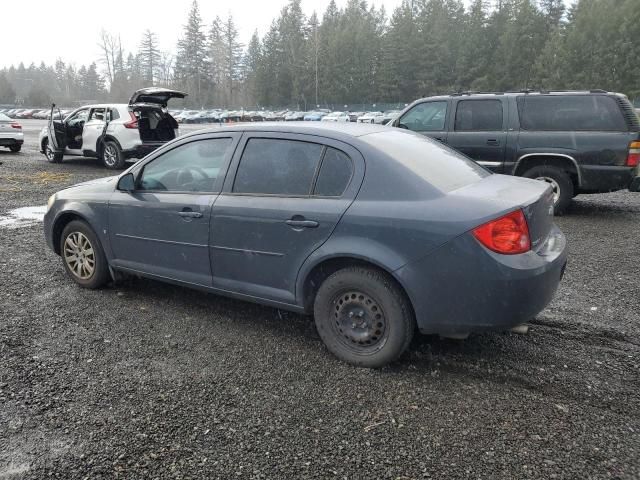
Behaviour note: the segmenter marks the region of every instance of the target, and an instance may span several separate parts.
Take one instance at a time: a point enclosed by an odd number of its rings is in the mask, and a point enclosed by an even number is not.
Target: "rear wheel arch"
[[[313,306],[316,295],[323,282],[333,274],[340,270],[351,267],[359,267],[368,268],[379,271],[387,276],[395,283],[405,296],[415,318],[415,311],[410,297],[407,290],[399,279],[393,275],[392,271],[380,264],[366,259],[359,258],[355,256],[342,255],[324,259],[315,264],[307,273],[302,284],[302,294],[301,296],[305,312],[310,313],[313,311]]]
[[[120,149],[121,150],[123,150],[121,145],[117,139],[113,136],[111,135],[106,135],[103,137],[99,137],[96,143],[96,153],[99,159],[101,159],[102,151],[105,142],[110,141],[115,142]]]
[[[581,175],[577,161],[572,156],[561,154],[529,154],[521,157],[517,162],[513,172],[513,176],[523,176],[526,171],[538,166],[552,166],[564,170],[571,179],[574,186],[574,190],[577,191],[581,184]]]

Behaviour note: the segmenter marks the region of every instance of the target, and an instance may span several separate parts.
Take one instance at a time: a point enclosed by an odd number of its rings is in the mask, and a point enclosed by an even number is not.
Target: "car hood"
[[[134,92],[129,101],[129,106],[134,106],[138,104],[155,104],[166,107],[168,102],[171,98],[185,98],[188,94],[180,91],[159,87],[147,87]]]
[[[70,186],[65,189],[64,190],[85,189],[88,187],[96,188],[96,190],[99,190],[101,186],[112,185],[114,189],[119,177],[117,176],[111,176],[107,177],[95,179]]]

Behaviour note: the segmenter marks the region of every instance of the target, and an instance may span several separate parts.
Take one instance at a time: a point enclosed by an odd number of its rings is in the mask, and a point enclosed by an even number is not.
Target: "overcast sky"
[[[98,41],[101,28],[121,36],[123,47],[128,51],[137,49],[143,31],[148,28],[157,33],[161,50],[174,51],[177,39],[181,35],[192,0],[87,0],[83,1],[19,0],[1,0],[0,35],[2,42],[0,49],[0,67],[24,62],[27,67],[31,62],[52,64],[59,57],[78,66],[97,60],[99,56]],[[271,22],[287,2],[283,0],[199,0],[202,19],[208,25],[216,15],[223,17],[232,14],[239,29],[242,42],[246,44],[254,30],[258,29],[261,36],[267,31]],[[315,9],[321,16],[330,0],[302,0],[303,9],[309,16]],[[376,6],[384,5],[389,14],[402,0],[373,0]],[[346,0],[336,0],[340,7],[346,5]]]

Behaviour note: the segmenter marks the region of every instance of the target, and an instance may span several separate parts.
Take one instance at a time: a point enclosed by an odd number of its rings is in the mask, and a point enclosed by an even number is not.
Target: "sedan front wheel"
[[[75,220],[66,225],[61,236],[60,251],[66,272],[76,283],[85,288],[94,289],[101,287],[107,283],[109,276],[107,261],[100,243],[92,229],[84,221]]]

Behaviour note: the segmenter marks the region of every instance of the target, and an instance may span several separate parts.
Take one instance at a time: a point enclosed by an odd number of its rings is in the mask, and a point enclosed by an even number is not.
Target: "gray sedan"
[[[380,367],[402,355],[417,328],[423,333],[461,336],[483,329],[506,329],[530,320],[550,302],[566,267],[565,238],[553,222],[552,190],[542,182],[493,174],[457,152],[421,135],[381,126],[307,122],[246,125],[198,131],[167,144],[120,175],[81,184],[56,193],[50,198],[44,226],[48,245],[59,255],[69,276],[82,287],[98,288],[123,274],[134,274],[298,312],[313,314],[319,334],[330,351],[343,360],[359,366]]]

